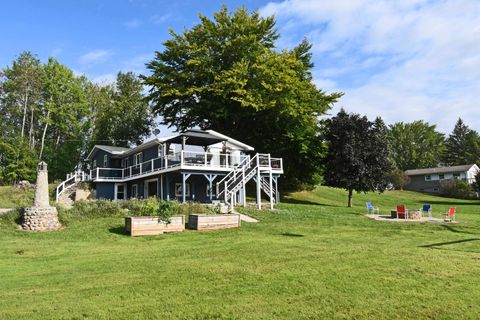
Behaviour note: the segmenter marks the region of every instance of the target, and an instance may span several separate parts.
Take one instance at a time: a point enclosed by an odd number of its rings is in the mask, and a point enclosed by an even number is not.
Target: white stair
[[[257,153],[253,158],[247,157],[232,171],[223,178],[217,185],[217,198],[223,195],[225,203],[233,207],[235,200],[235,196],[237,192],[245,188],[246,183],[253,179],[257,182],[257,177],[260,177],[260,184],[259,189],[264,191],[269,197],[272,203],[275,202],[276,196],[275,190],[270,185],[266,178],[261,175],[267,173],[271,176],[270,155],[268,154],[261,154]],[[257,193],[257,197],[259,197],[259,193]]]
[[[74,194],[80,183],[89,180],[89,176],[84,172],[80,170],[78,170],[70,174],[67,174],[67,179],[57,186],[56,191],[56,202],[61,203],[67,206],[71,206],[73,203],[72,195]]]

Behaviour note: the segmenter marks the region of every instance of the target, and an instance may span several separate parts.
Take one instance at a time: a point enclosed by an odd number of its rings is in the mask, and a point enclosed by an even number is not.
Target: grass
[[[0,319],[267,319],[317,319],[321,318],[356,319],[427,319],[478,318],[480,295],[480,202],[442,198],[415,193],[395,191],[382,194],[354,195],[354,208],[345,208],[346,192],[322,187],[314,191],[291,194],[274,212],[245,210],[262,221],[257,224],[242,224],[242,228],[205,232],[188,231],[178,234],[133,238],[123,235],[123,221],[121,217],[70,219],[66,229],[51,233],[25,233],[15,229],[13,213],[0,219]],[[418,208],[424,202],[432,203],[435,216],[453,204],[457,207],[459,224],[424,224],[380,222],[365,218],[364,202],[368,199],[386,213],[398,203],[404,203],[411,208]]]
[[[18,188],[10,186],[0,186],[0,208],[14,208],[27,206],[32,205],[33,201],[33,189]]]

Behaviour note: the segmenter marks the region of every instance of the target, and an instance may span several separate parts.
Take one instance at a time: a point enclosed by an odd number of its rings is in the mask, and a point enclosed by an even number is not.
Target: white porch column
[[[273,210],[274,206],[273,189],[273,183],[272,172],[270,168],[269,173],[269,184],[270,188],[269,189],[270,205],[270,209]]]
[[[257,175],[256,184],[257,190],[256,194],[257,200],[257,205],[258,209],[261,209],[261,180],[260,167],[259,158],[257,154]]]

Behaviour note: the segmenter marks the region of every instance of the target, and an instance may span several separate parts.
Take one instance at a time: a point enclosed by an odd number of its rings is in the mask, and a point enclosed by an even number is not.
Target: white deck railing
[[[92,180],[121,180],[143,175],[162,170],[180,166],[185,167],[191,167],[197,169],[236,169],[248,156],[237,154],[224,154],[203,152],[181,151],[176,153],[151,159],[138,164],[123,168],[102,168],[98,167],[90,171],[90,176]],[[271,158],[267,155],[259,154],[260,166],[267,168],[271,168],[275,170],[283,170],[283,162],[281,158]]]

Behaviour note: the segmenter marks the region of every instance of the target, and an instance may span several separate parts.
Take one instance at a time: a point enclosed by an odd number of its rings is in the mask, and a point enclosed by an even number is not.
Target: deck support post
[[[168,174],[165,175],[166,181],[166,199],[169,200],[170,200],[169,184],[169,181]]]
[[[242,166],[242,199],[243,207],[246,207],[246,190],[245,173],[245,166]]]
[[[280,203],[280,195],[278,189],[278,177],[274,177],[275,185],[275,201],[277,204]]]
[[[257,171],[256,188],[257,206],[259,210],[262,208],[261,205],[261,177],[260,166],[259,157],[257,154]]]
[[[273,196],[273,183],[272,172],[270,168],[269,173],[269,189],[270,205],[270,209],[273,210],[274,206],[274,202],[275,200]]]
[[[182,203],[185,203],[186,201],[186,181],[190,176],[191,174],[182,173]]]
[[[209,174],[203,174],[205,178],[206,178],[209,183],[209,198],[211,202],[213,198],[213,182],[217,177],[219,175]]]

